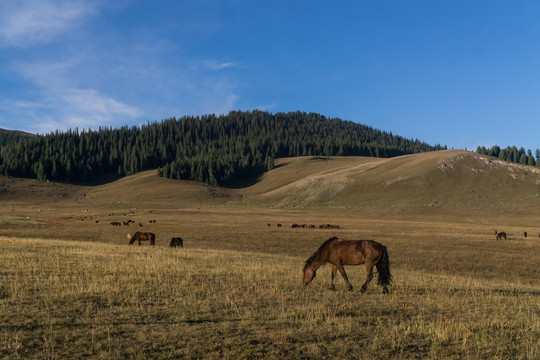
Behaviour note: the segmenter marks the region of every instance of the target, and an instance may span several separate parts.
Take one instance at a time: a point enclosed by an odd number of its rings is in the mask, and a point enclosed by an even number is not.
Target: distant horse
[[[153,247],[155,244],[155,234],[154,234],[150,232],[137,232],[132,236],[129,234],[127,234],[127,238],[130,240],[129,243],[131,245],[136,241],[138,241],[138,244],[141,245],[141,241],[150,241],[150,243]]]
[[[502,238],[507,239],[507,236],[505,232],[499,232],[497,235],[497,240],[502,239]]]
[[[179,237],[173,237],[172,239],[171,237],[170,245],[168,245],[172,248],[173,247],[182,247],[183,249],[183,239]]]
[[[335,290],[334,281],[336,270],[339,270],[341,274],[348,286],[348,290],[352,291],[352,286],[348,279],[343,265],[358,265],[365,264],[366,268],[367,276],[366,280],[361,289],[361,293],[365,291],[369,283],[373,277],[373,267],[376,266],[378,273],[378,284],[383,286],[383,294],[388,293],[388,286],[392,279],[390,272],[390,264],[386,247],[372,240],[347,240],[337,237],[332,237],[323,243],[319,248],[306,262],[303,270],[304,274],[303,278],[304,286],[306,286],[315,278],[317,269],[328,262],[332,265],[330,290]]]

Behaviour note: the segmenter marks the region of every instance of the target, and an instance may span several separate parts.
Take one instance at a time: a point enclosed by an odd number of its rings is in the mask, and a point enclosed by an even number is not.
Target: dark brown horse
[[[173,237],[172,239],[171,237],[170,245],[168,245],[172,248],[173,247],[182,247],[183,249],[183,239],[179,237]]]
[[[497,235],[497,240],[502,239],[504,236],[504,239],[507,239],[507,234],[504,232],[499,232]]]
[[[352,287],[345,272],[344,265],[358,265],[365,264],[366,268],[367,276],[366,280],[361,289],[361,293],[365,291],[369,283],[373,277],[373,267],[376,266],[378,271],[378,284],[383,286],[383,293],[388,293],[388,286],[392,279],[390,272],[390,264],[386,247],[372,240],[347,240],[337,237],[332,237],[322,244],[319,248],[306,262],[303,271],[304,273],[303,280],[305,287],[315,278],[317,269],[328,262],[332,265],[330,290],[335,290],[334,281],[336,271],[339,270],[341,274],[348,286],[348,290],[351,291]]]
[[[136,241],[138,241],[138,244],[141,245],[141,241],[150,241],[150,243],[153,247],[155,244],[155,234],[154,234],[150,232],[137,232],[132,236],[129,234],[127,234],[127,238],[130,240],[129,243],[131,245]]]

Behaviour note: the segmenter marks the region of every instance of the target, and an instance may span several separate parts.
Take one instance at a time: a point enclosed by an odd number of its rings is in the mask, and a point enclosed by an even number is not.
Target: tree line
[[[527,165],[540,167],[540,149],[536,149],[534,156],[530,149],[526,150],[522,147],[518,149],[516,146],[508,147],[502,149],[496,145],[489,148],[484,147],[486,146],[477,146],[477,153],[492,156],[506,161],[511,162]]]
[[[0,146],[0,173],[4,175],[76,182],[91,182],[104,175],[127,176],[146,169],[158,169],[158,175],[168,178],[193,180],[215,185],[229,185],[241,179],[257,176],[274,167],[274,159],[282,157],[303,156],[356,156],[391,157],[447,148],[440,145],[433,146],[418,140],[409,139],[353,122],[334,118],[327,118],[319,114],[299,112],[279,113],[273,114],[261,111],[233,111],[226,115],[185,116],[179,119],[173,118],[140,126],[113,128],[101,127],[97,130],[78,131],[77,129],[29,137],[24,137]]]

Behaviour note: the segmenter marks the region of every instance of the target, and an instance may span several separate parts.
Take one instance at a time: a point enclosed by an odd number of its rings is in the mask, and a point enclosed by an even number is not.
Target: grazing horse
[[[323,243],[319,248],[306,262],[303,270],[304,274],[303,278],[304,286],[306,286],[315,278],[317,269],[328,262],[332,265],[330,291],[335,289],[334,282],[335,274],[338,269],[348,286],[348,290],[352,291],[352,286],[348,279],[343,265],[358,265],[365,264],[366,268],[367,276],[366,280],[361,289],[361,293],[365,291],[369,283],[373,277],[373,267],[376,266],[378,273],[378,284],[383,286],[383,294],[388,293],[388,286],[392,279],[390,272],[390,264],[386,247],[372,240],[347,240],[337,237],[332,237]]]
[[[502,239],[502,238],[507,239],[507,236],[505,232],[499,232],[497,235],[497,240]]]
[[[150,241],[150,243],[153,247],[155,244],[155,234],[154,234],[150,232],[137,232],[132,236],[129,234],[127,234],[127,238],[130,240],[129,243],[131,245],[136,241],[138,241],[139,246],[141,245],[141,241]]]
[[[172,248],[173,247],[182,247],[183,249],[183,239],[179,237],[173,237],[172,239],[171,237],[170,245],[168,245]]]

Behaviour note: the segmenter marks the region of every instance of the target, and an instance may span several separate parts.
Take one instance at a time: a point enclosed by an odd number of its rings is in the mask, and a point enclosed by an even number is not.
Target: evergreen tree
[[[535,161],[533,154],[532,156],[532,152],[529,148],[527,151],[527,164],[531,166],[534,166],[536,162]]]
[[[520,156],[519,161],[520,164],[527,164],[527,155],[524,153],[523,152]]]

